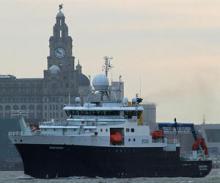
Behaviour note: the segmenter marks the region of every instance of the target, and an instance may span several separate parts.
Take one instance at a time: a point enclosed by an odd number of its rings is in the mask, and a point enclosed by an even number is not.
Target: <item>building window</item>
[[[21,110],[26,110],[26,106],[24,105],[22,105],[21,108]]]
[[[37,114],[37,118],[40,119],[42,116],[42,114],[38,112]]]
[[[129,132],[131,130],[128,128],[126,128],[126,132]]]
[[[29,112],[29,117],[30,119],[34,119],[35,117],[34,113],[32,111],[30,114]]]
[[[35,106],[34,108],[34,105],[29,105],[29,110],[34,110]]]
[[[6,106],[5,109],[7,111],[11,110],[11,106]]]
[[[42,106],[41,105],[37,105],[37,110],[42,110]]]
[[[131,132],[134,132],[135,131],[134,128],[131,128]]]
[[[13,108],[13,110],[18,110],[20,108],[16,105],[14,105]]]

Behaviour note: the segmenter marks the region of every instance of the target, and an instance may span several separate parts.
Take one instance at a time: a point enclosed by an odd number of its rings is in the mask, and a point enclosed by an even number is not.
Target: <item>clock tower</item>
[[[56,21],[53,27],[53,33],[49,40],[49,55],[47,58],[47,70],[44,71],[44,94],[50,96],[69,96],[67,95],[75,96],[79,95],[78,89],[79,81],[80,76],[76,70],[74,64],[75,57],[72,54],[72,39],[68,33],[68,27],[65,22],[65,17],[62,11],[62,5],[60,5],[59,10],[56,16]]]
[[[49,44],[50,52],[48,58],[47,56],[48,62],[48,70],[51,66],[56,65],[60,67],[65,70],[74,70],[74,56],[72,56],[72,39],[68,34],[68,27],[65,22],[65,17],[62,11],[62,6],[60,6],[59,9],[59,11],[56,16],[56,22],[53,28],[53,34],[50,38],[49,40]]]

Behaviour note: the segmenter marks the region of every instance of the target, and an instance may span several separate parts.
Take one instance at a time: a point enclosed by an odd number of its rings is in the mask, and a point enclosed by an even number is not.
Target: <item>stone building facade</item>
[[[44,78],[17,78],[11,75],[0,75],[0,118],[11,118],[13,111],[21,110],[27,113],[26,117],[32,121],[40,121],[54,119],[60,120],[66,117],[62,109],[65,103],[73,102],[75,96],[79,96],[83,99],[87,96],[90,91],[90,81],[82,72],[82,66],[78,63],[75,67],[75,58],[72,52],[72,39],[68,33],[68,27],[65,22],[65,17],[62,11],[60,9],[56,16],[56,22],[53,28],[53,34],[49,40],[49,55],[47,58],[47,68],[44,72]]]

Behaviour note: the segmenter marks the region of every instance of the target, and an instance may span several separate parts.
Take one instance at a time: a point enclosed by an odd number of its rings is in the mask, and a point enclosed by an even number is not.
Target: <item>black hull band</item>
[[[174,152],[169,152],[163,151],[163,148],[159,147],[132,148],[124,147],[95,147],[89,146],[45,145],[17,144],[16,146],[22,158],[24,166],[24,173],[37,178],[50,178],[74,176],[101,177],[202,177],[207,175],[210,171],[212,167],[212,161],[181,161],[179,158],[179,149]]]

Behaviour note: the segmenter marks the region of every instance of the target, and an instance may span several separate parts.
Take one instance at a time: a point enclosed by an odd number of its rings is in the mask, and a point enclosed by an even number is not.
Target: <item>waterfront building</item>
[[[73,40],[69,34],[68,27],[66,23],[64,14],[60,8],[56,16],[56,22],[53,28],[53,35],[49,39],[49,55],[47,58],[47,69],[44,70],[44,78],[18,78],[12,75],[0,75],[0,118],[11,118],[13,111],[21,110],[27,112],[27,118],[32,122],[53,119],[61,120],[65,118],[65,115],[63,111],[63,105],[69,102],[73,102],[75,97],[79,96],[84,100],[90,91],[90,82],[87,76],[82,73],[82,66],[78,63],[75,67],[75,58],[72,49],[72,44]]]

